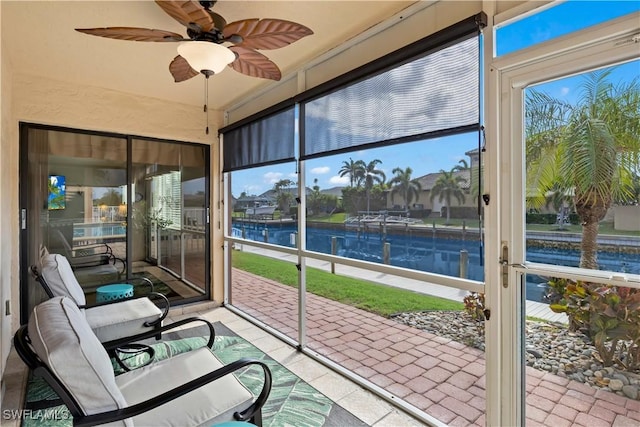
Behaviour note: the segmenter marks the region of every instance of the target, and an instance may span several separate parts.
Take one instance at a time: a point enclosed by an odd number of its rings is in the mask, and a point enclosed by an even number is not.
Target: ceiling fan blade
[[[128,27],[107,27],[104,28],[75,29],[76,31],[91,35],[115,39],[133,41],[162,42],[172,42],[185,40],[182,35],[167,31],[162,30]]]
[[[303,25],[289,21],[277,19],[259,19],[255,18],[236,21],[226,25],[223,31],[224,38],[228,38],[235,34],[239,35],[243,38],[242,42],[237,44],[243,47],[255,49],[277,49],[288,45],[306,36],[313,34],[313,31]]]
[[[249,76],[270,79],[277,81],[281,79],[281,72],[276,64],[270,60],[264,55],[252,49],[238,46],[233,46],[228,49],[230,49],[237,54],[237,59],[228,65],[236,71]]]
[[[206,11],[209,13],[214,23],[214,27],[219,30],[222,31],[227,24],[226,20],[220,15],[210,10]]]
[[[156,2],[166,13],[186,27],[196,30],[201,30],[206,32],[212,30],[214,26],[213,20],[209,13],[196,1],[172,1],[156,0]],[[191,24],[197,24],[198,28],[193,28]]]
[[[172,61],[169,66],[169,70],[174,78],[175,82],[181,82],[189,79],[198,75],[199,73],[192,68],[188,63],[182,56],[178,55]]]

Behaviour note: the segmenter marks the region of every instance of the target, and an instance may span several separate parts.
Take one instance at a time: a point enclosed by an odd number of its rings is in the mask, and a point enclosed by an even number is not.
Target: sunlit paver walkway
[[[483,352],[458,343],[328,299],[307,294],[307,335],[310,348],[360,375],[448,425],[485,425],[485,361]],[[635,401],[548,373],[527,367],[527,426],[640,426],[640,401]],[[297,339],[297,289],[235,269],[232,273],[232,304],[292,338]]]
[[[347,276],[408,290],[423,294],[430,295],[461,302],[467,292],[456,288],[426,282],[405,277],[396,276],[362,268],[353,267],[342,264],[335,264],[336,274]],[[559,323],[568,323],[565,313],[553,313],[547,304],[526,300],[526,315]],[[265,256],[297,264],[297,256],[286,254],[276,251],[253,247],[249,245],[239,245],[243,251],[255,253]],[[330,270],[331,264],[326,261],[307,257],[305,265],[326,271]]]

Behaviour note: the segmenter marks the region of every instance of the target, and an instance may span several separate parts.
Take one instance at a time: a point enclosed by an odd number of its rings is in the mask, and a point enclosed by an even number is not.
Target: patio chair
[[[51,245],[56,251],[60,251],[68,258],[69,262],[74,269],[77,268],[92,267],[109,264],[115,265],[119,261],[122,265],[122,274],[127,264],[121,259],[115,256],[111,247],[105,243],[101,243],[83,246],[74,249],[72,245],[64,235],[61,230],[55,229],[50,233],[51,241]]]
[[[241,359],[226,365],[208,348],[197,349],[115,376],[107,353],[101,345],[77,305],[69,298],[57,297],[46,301],[35,307],[28,323],[20,328],[14,336],[14,345],[19,356],[35,374],[47,381],[69,409],[75,426],[86,426],[107,423],[130,426],[209,426],[232,420],[249,421],[257,425],[262,425],[261,409],[268,397],[271,389],[271,374],[268,366],[259,360]],[[256,398],[232,373],[256,364],[263,372],[262,388]]]
[[[43,251],[40,258],[41,270],[34,266],[30,267],[36,281],[41,285],[49,297],[63,296],[68,297],[80,307],[93,331],[101,342],[105,342],[142,333],[154,328],[158,329],[167,315],[170,307],[169,301],[163,294],[153,292],[153,283],[145,278],[134,279],[141,280],[149,286],[149,291],[141,296],[87,305],[85,294],[77,280],[71,267],[66,257],[59,254],[50,254]],[[161,310],[150,298],[162,300],[163,310]]]

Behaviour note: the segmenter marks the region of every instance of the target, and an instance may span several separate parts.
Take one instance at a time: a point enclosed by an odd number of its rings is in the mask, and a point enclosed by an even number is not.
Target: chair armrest
[[[91,309],[91,308],[109,305],[120,303],[131,300],[142,298],[147,298],[151,300],[156,299],[160,299],[163,303],[163,312],[161,316],[154,321],[150,322],[145,322],[145,326],[152,327],[158,326],[165,319],[168,314],[170,307],[170,303],[166,296],[160,293],[156,292],[150,292],[149,294],[143,295],[106,301],[101,302],[92,304],[79,305],[78,307],[81,309]]]
[[[212,323],[204,319],[196,317],[183,319],[161,327],[157,327],[145,332],[131,336],[125,337],[110,341],[104,342],[102,344],[107,351],[118,348],[130,343],[135,342],[154,337],[159,334],[193,322],[203,322],[207,327],[209,331],[209,339],[207,343],[207,347],[212,348],[215,340],[215,330]]]
[[[149,322],[145,322],[144,326],[155,327],[160,326],[168,314],[170,307],[170,303],[166,296],[160,293],[156,292],[151,292],[145,296],[152,300],[155,298],[162,300],[164,305],[163,313],[159,318],[154,321]]]
[[[110,257],[113,265],[116,266],[116,263],[119,262],[122,264],[122,269],[117,273],[120,275],[125,273],[126,269],[126,262],[124,259],[114,256],[116,255],[111,254],[109,255]]]
[[[104,243],[97,243],[95,244],[85,245],[73,247],[71,250],[72,251],[71,255],[75,257],[82,256],[92,255],[109,254],[113,254],[112,248],[108,244]]]
[[[257,413],[258,413],[268,398],[271,389],[272,379],[271,372],[266,364],[260,361],[251,359],[240,359],[163,393],[145,401],[122,409],[109,411],[97,414],[78,417],[73,419],[74,426],[91,426],[121,420],[139,415],[143,413],[156,408],[222,377],[231,374],[236,371],[251,365],[259,365],[263,370],[265,378],[262,389],[256,400],[246,409],[241,412],[234,413],[234,419],[241,421],[245,421],[250,419]]]
[[[153,293],[154,291],[154,286],[153,282],[149,279],[145,277],[134,277],[134,278],[126,280],[125,283],[127,283],[131,284],[135,286],[134,282],[133,284],[132,282],[137,280],[141,280],[144,284],[149,286],[149,293]]]
[[[107,264],[111,262],[112,258],[112,254],[101,253],[103,254],[96,254],[76,256],[67,258],[72,268],[81,268],[98,266]]]

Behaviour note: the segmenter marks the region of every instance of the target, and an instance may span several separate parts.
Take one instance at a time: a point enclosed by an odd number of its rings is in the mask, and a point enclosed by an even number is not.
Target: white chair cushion
[[[35,307],[29,320],[28,329],[33,347],[38,356],[64,385],[73,396],[84,413],[88,415],[127,407],[127,402],[116,384],[111,362],[107,353],[92,331],[83,314],[71,299],[63,297],[55,297]],[[126,420],[119,425],[132,425],[131,420]]]
[[[234,376],[230,374],[164,405],[133,418],[134,424],[144,426],[210,426],[219,422],[233,420],[233,413],[247,407],[253,398],[251,393]],[[208,348],[204,347],[157,362],[142,368],[118,375],[115,380],[126,400],[131,405],[136,404],[223,366],[223,364]]]
[[[65,296],[71,298],[78,305],[85,305],[86,301],[84,293],[76,278],[67,258],[59,254],[47,254],[41,258],[41,274],[44,278],[55,296]]]
[[[84,311],[88,323],[100,342],[104,342],[149,331],[149,327],[142,326],[146,321],[154,321],[161,317],[162,313],[160,309],[151,301],[147,298],[136,298],[138,299],[128,300],[102,306],[92,307]]]

